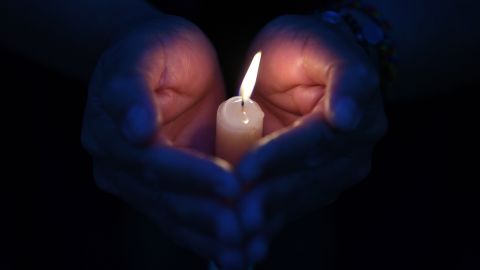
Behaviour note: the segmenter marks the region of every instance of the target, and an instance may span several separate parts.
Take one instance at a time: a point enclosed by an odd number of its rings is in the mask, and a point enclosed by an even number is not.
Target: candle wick
[[[244,100],[242,98],[241,105],[243,108],[244,106]]]

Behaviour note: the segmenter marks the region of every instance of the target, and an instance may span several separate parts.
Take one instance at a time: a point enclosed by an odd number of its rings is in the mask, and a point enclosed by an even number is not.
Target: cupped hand
[[[229,203],[240,193],[240,186],[227,166],[212,157],[215,134],[215,116],[218,105],[224,98],[224,85],[214,50],[209,41],[198,28],[184,19],[166,15],[144,23],[126,34],[105,52],[98,63],[90,85],[82,132],[82,143],[93,157],[94,175],[97,184],[103,189],[116,195],[156,221],[166,234],[182,245],[209,259],[213,259],[226,268],[243,263],[239,247],[241,236],[238,220]]]
[[[239,203],[239,211],[243,228],[249,235],[250,239],[246,253],[252,263],[265,257],[268,240],[288,222],[312,210],[332,202],[340,192],[365,178],[369,171],[373,147],[385,132],[387,124],[380,93],[377,71],[366,54],[343,25],[328,25],[315,16],[281,16],[268,24],[259,34],[252,45],[251,52],[262,51],[262,60],[253,97],[260,104],[265,114],[264,127],[265,136],[256,148],[244,157],[236,169],[237,176],[250,188]]]

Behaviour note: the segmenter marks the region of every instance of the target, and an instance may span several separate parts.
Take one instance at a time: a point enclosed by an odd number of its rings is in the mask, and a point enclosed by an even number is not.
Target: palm
[[[216,110],[219,104],[224,98],[223,82],[214,57],[207,49],[197,45],[196,49],[181,53],[175,51],[190,44],[173,44],[165,49],[166,65],[163,71],[165,75],[156,74],[163,79],[153,90],[155,103],[162,116],[162,125],[158,134],[169,141],[176,147],[193,149],[212,155],[214,142]]]
[[[198,28],[183,20],[173,20],[166,23],[154,24],[144,30],[130,35],[114,49],[107,56],[104,65],[107,69],[116,70],[118,74],[126,73],[143,80],[149,92],[148,95],[152,104],[161,123],[156,135],[158,141],[162,141],[175,147],[193,149],[208,154],[212,154],[215,129],[215,117],[217,106],[224,98],[224,87],[215,53],[210,43]],[[122,73],[123,68],[129,70]],[[133,72],[130,67],[135,67]]]
[[[314,106],[320,101],[324,94],[324,83],[315,82],[310,79],[304,66],[303,59],[305,59],[302,48],[303,40],[292,40],[287,43],[274,41],[268,44],[264,47],[264,52],[260,71],[257,82],[257,86],[254,93],[254,98],[260,105],[265,112],[264,129],[265,135],[288,126],[301,117],[311,112]]]
[[[260,104],[265,112],[265,125],[264,132],[267,134],[290,125],[299,118],[312,112],[314,108],[318,109],[322,114],[326,114],[330,97],[326,89],[329,82],[329,68],[334,65],[336,50],[344,49],[346,42],[339,40],[341,37],[322,25],[312,17],[302,16],[284,16],[275,20],[265,27],[256,39],[253,49],[263,51],[262,62],[257,81],[257,86],[254,93],[254,97]]]

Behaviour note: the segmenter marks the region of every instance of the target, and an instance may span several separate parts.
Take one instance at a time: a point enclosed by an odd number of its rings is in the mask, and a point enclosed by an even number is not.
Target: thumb
[[[378,76],[376,70],[368,64],[355,64],[351,65],[344,65],[333,67],[329,73],[328,78],[328,84],[326,90],[328,97],[327,114],[327,118],[332,126],[340,130],[349,131],[355,129],[361,120],[370,100],[379,86]]]
[[[161,121],[161,116],[159,111],[157,111],[152,94],[147,85],[141,78],[128,77],[114,78],[109,82],[100,97],[102,106],[121,131],[124,137],[130,142],[136,144],[144,144],[149,142],[154,136]]]

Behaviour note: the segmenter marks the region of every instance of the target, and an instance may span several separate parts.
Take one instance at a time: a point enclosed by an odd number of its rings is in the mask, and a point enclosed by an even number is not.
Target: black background
[[[480,193],[474,187],[478,179],[469,173],[477,167],[471,132],[478,122],[474,115],[476,104],[472,94],[479,90],[478,83],[460,85],[446,94],[386,105],[390,124],[388,133],[376,149],[372,172],[368,179],[342,195],[339,200],[320,213],[314,213],[289,226],[274,242],[269,258],[259,269],[319,269],[319,247],[324,239],[315,233],[321,226],[321,217],[325,214],[334,218],[335,238],[330,254],[333,258],[337,269],[479,269],[478,236],[478,202]],[[188,251],[178,248],[158,232],[152,224],[114,197],[101,191],[95,186],[91,172],[91,160],[80,144],[80,132],[87,87],[87,82],[74,80],[3,48],[0,53],[4,70],[4,130],[10,138],[6,142],[4,156],[9,161],[2,181],[8,194],[2,198],[5,211],[2,219],[4,252],[0,261],[0,269],[166,269],[201,269],[206,263]],[[216,26],[213,22],[192,18],[199,26],[212,30],[207,33],[216,45],[229,89],[236,85],[248,42],[260,26],[274,14],[265,14],[253,23],[242,25],[233,22],[228,25]],[[221,29],[233,27],[232,33],[246,33],[221,39]],[[168,248],[160,249],[141,244],[143,239],[148,242],[163,242]],[[149,262],[158,257],[168,266],[162,266]]]

